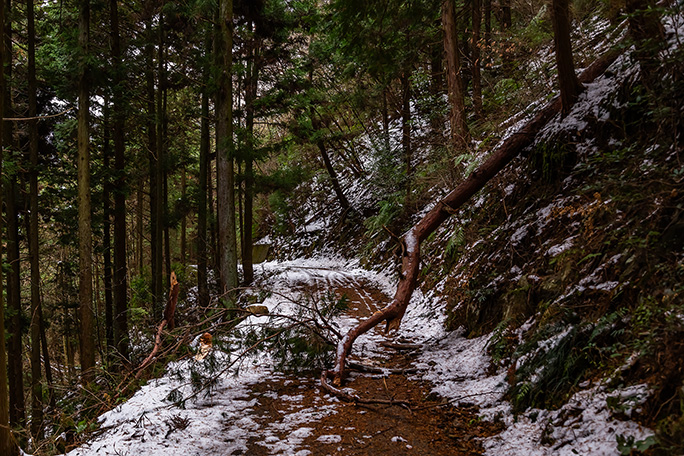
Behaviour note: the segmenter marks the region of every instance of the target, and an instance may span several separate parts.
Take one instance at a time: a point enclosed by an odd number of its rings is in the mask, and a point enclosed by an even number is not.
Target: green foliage
[[[656,424],[656,434],[655,438],[657,442],[656,449],[658,450],[656,454],[670,455],[673,454],[684,454],[684,385],[677,392],[678,395],[679,409],[677,413],[671,414],[660,420]]]
[[[293,317],[284,321],[277,315],[271,316],[269,324],[259,328],[255,328],[244,335],[244,345],[251,345],[262,341],[261,348],[269,351],[276,361],[276,367],[285,370],[297,370],[317,368],[322,368],[330,364],[334,355],[335,344],[333,341],[335,337],[331,330],[337,328],[332,319],[346,310],[349,304],[348,298],[344,295],[338,298],[330,291],[317,295],[306,296],[302,302],[296,303],[297,311]]]
[[[465,242],[465,233],[462,226],[458,226],[453,233],[449,238],[445,247],[445,257],[451,262],[458,260],[459,251],[463,246]]]
[[[149,277],[142,275],[132,277],[130,282],[131,296],[129,304],[129,322],[133,325],[138,325],[148,320],[149,314],[149,310],[152,305],[152,297],[150,289],[150,282]]]
[[[456,157],[453,165],[455,169],[462,169],[461,174],[464,179],[468,178],[478,165],[480,164],[475,155],[470,153],[466,154],[461,154]]]
[[[616,438],[617,444],[617,448],[621,455],[627,456],[634,455],[637,453],[642,453],[654,446],[657,442],[655,436],[650,436],[645,439],[636,441],[634,436],[630,436],[626,437],[622,435],[617,435]]]
[[[382,232],[386,227],[391,226],[397,217],[402,213],[403,209],[402,203],[403,201],[404,195],[398,192],[391,195],[386,199],[378,203],[379,209],[378,214],[365,220],[364,224],[367,230],[366,235],[371,238],[374,238],[377,234]]]
[[[528,46],[534,50],[544,44],[549,43],[553,38],[553,31],[550,19],[550,13],[546,3],[539,10],[537,14],[520,33],[520,39]]]
[[[513,342],[515,338],[510,328],[511,321],[508,319],[503,319],[496,327],[492,333],[492,335],[487,343],[487,350],[492,359],[495,364],[508,357],[512,354],[514,347]]]
[[[554,182],[566,174],[576,162],[576,151],[569,145],[567,141],[561,138],[557,138],[540,143],[535,146],[530,155],[530,167],[541,175],[542,179],[547,182]]]
[[[547,331],[543,331],[547,339],[538,338],[539,342],[520,347],[513,356],[522,362],[516,372],[516,383],[510,389],[511,400],[515,411],[519,413],[530,407],[541,408],[554,408],[562,405],[573,391],[574,387],[580,382],[587,368],[591,367],[596,357],[591,346],[592,338],[588,337],[590,328],[575,326],[564,332],[557,333],[552,336]],[[546,340],[543,345],[539,345],[542,340]]]
[[[490,101],[496,106],[501,106],[511,102],[520,88],[520,84],[516,80],[508,78],[498,80],[493,88],[493,92],[490,97],[486,97],[484,101]]]

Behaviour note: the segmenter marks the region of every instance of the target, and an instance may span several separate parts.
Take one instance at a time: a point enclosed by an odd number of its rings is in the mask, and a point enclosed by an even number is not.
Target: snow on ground
[[[247,444],[251,440],[267,448],[271,454],[306,456],[310,451],[299,447],[304,439],[313,432],[317,420],[335,412],[338,400],[320,392],[320,398],[313,407],[297,407],[303,396],[283,396],[279,399],[293,404],[283,420],[273,421],[254,412],[258,402],[251,393],[251,387],[267,378],[274,379],[285,378],[272,370],[273,361],[266,353],[258,352],[235,363],[228,369],[223,368],[236,358],[229,354],[215,349],[207,360],[199,362],[189,359],[169,364],[165,375],[144,385],[132,398],[101,416],[99,420],[102,433],[87,444],[70,452],[68,456],[110,455],[183,456],[218,454],[224,455],[243,454],[248,450]],[[294,313],[301,294],[301,285],[349,286],[364,280],[387,292],[393,285],[387,276],[358,268],[357,264],[338,259],[321,258],[279,262],[268,262],[259,265],[254,269],[262,286],[275,292],[262,302],[271,312],[283,314]],[[207,391],[194,391],[191,379],[199,376],[206,379],[217,376],[215,384]],[[368,334],[356,345],[365,347],[366,354],[377,351],[378,335]],[[247,328],[269,318],[255,315],[244,320],[239,326]],[[359,322],[351,317],[343,317],[339,323],[343,331]],[[339,436],[323,436],[331,442]],[[180,397],[186,399],[180,407],[177,402]]]
[[[604,385],[586,385],[586,389],[575,394],[566,405],[555,411],[529,409],[522,415],[514,416],[509,402],[504,399],[507,390],[506,373],[502,368],[493,374],[488,374],[491,359],[487,354],[487,346],[492,334],[472,339],[466,339],[459,330],[445,335],[437,342],[425,346],[421,359],[416,365],[420,372],[419,376],[433,384],[433,391],[454,404],[474,404],[480,407],[480,414],[485,419],[502,421],[506,429],[499,435],[485,439],[483,445],[486,455],[531,456],[572,455],[578,454],[608,456],[619,456],[618,436],[633,437],[635,442],[646,439],[654,433],[632,421],[622,421],[615,418],[609,405],[609,398],[617,398],[619,404],[630,404],[635,408],[646,399],[648,392],[645,386],[635,386],[611,391]]]
[[[231,360],[231,354],[215,350],[206,361],[183,360],[169,365],[166,374],[142,387],[132,398],[99,417],[102,433],[87,444],[70,452],[67,456],[109,455],[186,456],[216,454],[245,454],[250,440],[266,447],[271,454],[304,456],[312,453],[301,445],[304,439],[313,434],[318,419],[336,412],[337,400],[321,393],[314,406],[301,406],[302,395],[283,396],[278,398],[290,405],[282,420],[274,420],[257,413],[258,400],[251,392],[251,387],[267,378],[285,378],[272,370],[273,360],[265,353],[256,353],[219,375],[213,387],[194,396],[191,377],[216,375],[207,362],[223,366]],[[653,433],[632,422],[613,419],[608,404],[609,396],[629,397],[637,407],[648,392],[642,387],[610,392],[602,385],[590,386],[573,396],[569,403],[557,411],[529,410],[514,418],[510,405],[504,398],[507,387],[503,370],[489,375],[490,360],[486,348],[490,335],[468,340],[458,331],[447,333],[444,329],[444,304],[437,295],[416,290],[398,335],[424,346],[416,365],[420,373],[416,375],[433,383],[433,392],[456,403],[478,404],[483,418],[502,420],[506,426],[504,433],[484,440],[483,445],[488,455],[533,456],[575,454],[618,455],[616,439],[619,434],[641,440]],[[256,270],[262,285],[276,291],[262,303],[272,312],[291,312],[302,284],[326,284],[332,287],[366,283],[382,290],[391,298],[396,283],[386,274],[364,270],[356,263],[338,259],[319,258],[263,263]],[[372,331],[357,342],[355,352],[376,357],[381,336]],[[357,322],[354,318],[346,317],[339,322],[344,331]],[[240,324],[253,324],[267,317],[253,315]],[[318,441],[335,442],[339,435],[321,435]],[[182,406],[173,403],[181,397],[186,398]],[[277,392],[267,392],[268,397],[277,398]]]

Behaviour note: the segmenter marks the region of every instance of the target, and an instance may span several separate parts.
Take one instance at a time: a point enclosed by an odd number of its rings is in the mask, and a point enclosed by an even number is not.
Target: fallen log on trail
[[[391,303],[349,331],[340,341],[337,346],[335,368],[322,372],[321,381],[323,387],[334,394],[341,393],[339,389],[328,384],[329,378],[337,388],[342,384],[345,372],[345,363],[354,342],[358,337],[384,321],[386,322],[386,333],[399,327],[413,292],[416,288],[420,261],[420,244],[474,195],[480,190],[500,171],[526,148],[532,144],[537,134],[561,109],[561,99],[557,96],[544,107],[523,127],[504,141],[489,157],[485,162],[472,172],[470,176],[440,201],[415,225],[406,232],[400,240],[403,252],[401,273],[396,293]],[[608,68],[623,52],[618,48],[614,48],[592,63],[578,78],[581,83],[589,83],[605,72]],[[342,396],[345,400],[359,401],[345,392]]]

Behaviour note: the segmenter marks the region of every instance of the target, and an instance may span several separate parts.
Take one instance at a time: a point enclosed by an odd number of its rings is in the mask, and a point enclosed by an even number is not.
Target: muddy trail
[[[191,357],[169,363],[162,377],[149,380],[130,398],[100,416],[97,431],[67,456],[131,456],[139,454],[150,456],[278,455],[287,456],[350,455],[482,455],[482,440],[503,430],[480,419],[478,407],[459,401],[457,408],[431,392],[436,386],[423,380],[444,358],[427,358],[429,350],[439,350],[439,340],[429,335],[442,322],[426,309],[406,319],[403,334],[416,340],[396,336],[387,337],[377,328],[356,339],[349,365],[366,366],[364,371],[350,369],[344,386],[364,399],[385,401],[381,404],[365,405],[342,402],[322,389],[319,382],[320,371],[281,372],[274,368],[278,361],[268,349],[254,350],[247,340],[252,331],[270,329],[274,317],[296,311],[315,295],[322,300],[346,297],[348,307],[335,320],[342,334],[386,304],[389,299],[382,290],[392,287],[362,270],[351,270],[344,267],[303,267],[299,264],[272,264],[260,271],[260,289],[271,290],[258,304],[268,309],[269,315],[253,315],[244,320],[234,331],[234,339],[226,339],[202,361]],[[471,366],[466,363],[458,375],[467,375]],[[462,397],[472,392],[466,388]]]
[[[480,421],[476,406],[446,406],[440,398],[430,394],[430,385],[421,381],[412,366],[420,347],[405,339],[391,340],[383,337],[383,342],[370,344],[361,339],[356,343],[351,361],[385,370],[379,374],[351,370],[345,385],[363,398],[397,401],[402,405],[365,405],[341,402],[322,391],[318,378],[319,372],[293,375],[281,374],[274,378],[252,385],[248,399],[254,404],[248,411],[261,430],[248,439],[246,451],[239,451],[231,454],[265,455],[278,454],[313,455],[383,455],[387,454],[456,455],[477,455],[482,453],[481,439],[496,434],[502,430],[494,424]],[[366,279],[338,274],[333,280],[312,270],[308,280],[291,284],[296,288],[311,293],[334,292],[338,298],[345,296],[350,302],[345,316],[351,323],[367,317],[387,303],[389,298]],[[371,337],[377,340],[381,333],[379,326]],[[405,369],[408,373],[389,373],[395,371]]]

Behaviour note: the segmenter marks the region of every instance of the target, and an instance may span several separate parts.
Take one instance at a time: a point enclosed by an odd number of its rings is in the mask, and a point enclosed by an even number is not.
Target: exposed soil
[[[301,450],[309,450],[311,455],[358,455],[413,454],[443,456],[450,455],[479,455],[482,451],[480,439],[497,434],[502,430],[498,424],[479,421],[476,407],[460,407],[442,406],[428,399],[426,386],[403,375],[391,375],[381,378],[365,374],[355,376],[347,385],[365,397],[410,401],[411,407],[379,405],[358,405],[340,402],[333,413],[306,425],[313,428],[298,446]],[[317,384],[317,379],[305,377],[259,383],[254,390],[254,396],[259,401],[253,412],[260,416],[260,420],[271,423],[286,420],[289,413],[314,407],[321,402],[322,393]],[[273,454],[272,449],[266,446],[269,442],[262,439],[252,439],[249,443],[249,451],[245,454],[262,455]],[[276,435],[281,441],[289,440],[289,430]],[[299,397],[296,403],[280,398],[284,397]],[[272,393],[277,393],[278,397],[274,399]]]
[[[375,374],[351,372],[345,386],[352,389],[363,398],[401,401],[409,405],[361,405],[339,402],[336,398],[332,398],[319,388],[317,371],[309,374],[285,375],[279,378],[261,382],[253,387],[252,398],[257,400],[252,412],[257,422],[269,430],[264,435],[249,440],[247,455],[290,454],[333,455],[400,455],[407,454],[436,455],[477,455],[482,453],[481,439],[498,433],[502,430],[498,424],[479,421],[476,407],[456,407],[440,402],[440,398],[430,395],[429,385],[403,374]],[[359,283],[352,277],[344,283],[325,283],[317,288],[332,287],[338,296],[346,295],[350,301],[349,315],[358,318],[368,316],[383,305],[388,299],[381,291],[367,283]],[[383,356],[371,360],[376,366],[391,368],[410,368],[415,353],[385,347]],[[294,430],[288,423],[297,413],[313,413],[313,418]],[[278,450],[278,442],[294,444],[295,452],[290,448],[285,454]]]

